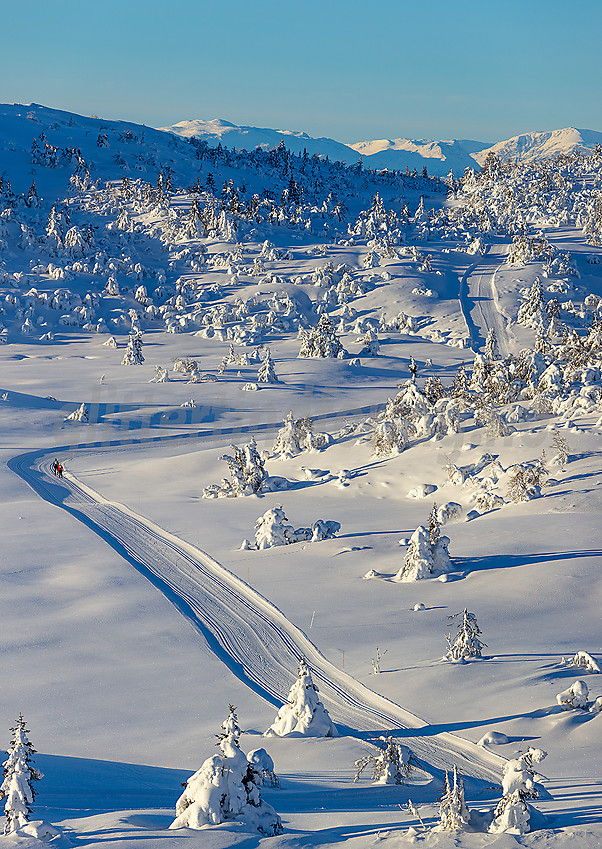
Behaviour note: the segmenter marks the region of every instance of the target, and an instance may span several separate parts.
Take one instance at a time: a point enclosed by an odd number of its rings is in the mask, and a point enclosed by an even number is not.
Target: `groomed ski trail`
[[[512,352],[512,335],[508,329],[508,321],[500,312],[497,306],[497,299],[495,287],[495,276],[509,250],[507,245],[493,244],[488,247],[486,254],[464,272],[460,285],[460,305],[469,333],[471,346],[475,352],[483,347],[489,330],[495,330],[499,351],[502,357]]]
[[[482,781],[498,783],[503,761],[500,757],[461,738],[428,725],[418,717],[366,687],[330,663],[300,629],[290,622],[278,608],[204,552],[180,539],[122,505],[109,501],[68,473],[60,480],[51,474],[51,458],[56,454],[45,450],[23,454],[11,459],[8,464],[44,500],[67,511],[101,537],[142,574],[153,583],[206,640],[210,648],[240,680],[272,704],[279,706],[285,702],[301,656],[306,658],[325,704],[335,723],[345,732],[363,737],[391,731],[408,741],[417,759],[434,775],[457,766],[462,775]]]

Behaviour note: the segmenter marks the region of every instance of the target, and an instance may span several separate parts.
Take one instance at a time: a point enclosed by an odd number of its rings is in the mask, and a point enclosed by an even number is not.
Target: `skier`
[[[53,474],[56,476],[58,471],[59,463],[58,459],[56,458],[55,458],[52,465]]]
[[[63,477],[63,466],[59,463],[58,463],[56,472],[58,477],[61,478]]]

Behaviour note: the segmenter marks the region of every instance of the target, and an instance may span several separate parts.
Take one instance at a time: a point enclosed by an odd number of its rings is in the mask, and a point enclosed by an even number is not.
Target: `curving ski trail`
[[[469,332],[471,347],[476,351],[483,347],[489,330],[494,328],[498,344],[500,355],[505,356],[512,351],[512,335],[509,331],[507,320],[498,309],[495,285],[495,277],[507,253],[507,245],[489,245],[486,254],[468,268],[463,274],[460,285],[460,304]]]
[[[278,608],[204,552],[180,539],[122,505],[110,502],[71,475],[58,479],[50,475],[51,459],[56,452],[38,451],[20,455],[10,460],[8,466],[26,481],[43,499],[67,511],[94,531],[158,588],[205,638],[210,648],[240,680],[272,704],[279,706],[285,702],[301,656],[305,656],[320,690],[321,697],[336,723],[350,733],[362,736],[396,730],[400,737],[411,737],[411,749],[430,772],[453,768],[454,763],[464,775],[489,782],[498,782],[503,759],[448,732],[438,733],[417,716],[369,689],[330,663],[300,629],[290,622]]]

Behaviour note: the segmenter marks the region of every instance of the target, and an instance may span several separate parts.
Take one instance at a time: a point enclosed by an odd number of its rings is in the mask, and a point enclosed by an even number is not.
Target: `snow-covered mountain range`
[[[365,166],[374,169],[406,170],[415,168],[420,172],[425,165],[430,175],[445,176],[451,168],[458,177],[468,167],[474,168],[481,166],[490,150],[504,161],[515,159],[529,161],[546,159],[580,150],[590,150],[602,141],[602,132],[571,127],[547,132],[534,132],[523,134],[495,143],[464,139],[456,140],[413,140],[405,138],[369,140],[346,144],[326,137],[314,138],[303,132],[289,130],[239,126],[222,119],[205,120],[195,119],[180,122],[171,126],[160,128],[186,138],[195,137],[205,139],[211,146],[220,143],[225,147],[250,150],[258,147],[273,148],[283,140],[291,152],[324,156],[350,164],[357,162],[360,154]]]

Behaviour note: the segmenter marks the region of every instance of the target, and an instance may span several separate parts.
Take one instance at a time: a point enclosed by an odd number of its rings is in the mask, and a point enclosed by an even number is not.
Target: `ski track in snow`
[[[495,276],[507,254],[508,246],[491,244],[482,258],[468,268],[461,279],[460,288],[460,306],[468,328],[471,346],[475,352],[484,346],[488,331],[493,328],[497,338],[499,351],[502,358],[512,351],[512,335],[508,329],[508,322],[497,308],[497,294],[495,288]]]
[[[342,732],[364,737],[392,731],[409,743],[417,759],[434,775],[457,766],[463,775],[482,781],[498,783],[503,761],[501,757],[447,732],[439,731],[400,706],[377,694],[330,663],[300,629],[290,622],[278,608],[207,554],[121,505],[107,500],[69,474],[60,480],[51,474],[51,460],[61,449],[44,450],[19,455],[8,461],[9,468],[17,474],[44,500],[67,511],[101,537],[153,584],[204,637],[209,647],[236,677],[269,702],[278,706],[285,703],[301,656],[306,658],[320,691],[322,700]],[[91,450],[116,446],[115,442],[81,445],[80,450]],[[156,443],[181,438],[170,436],[147,440]],[[424,728],[424,736],[416,732]]]

